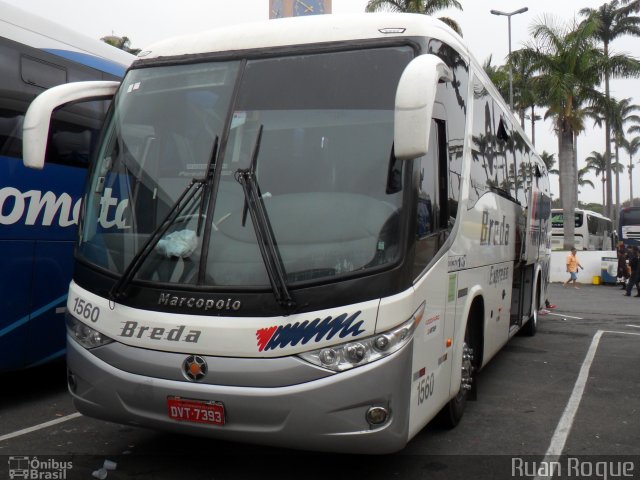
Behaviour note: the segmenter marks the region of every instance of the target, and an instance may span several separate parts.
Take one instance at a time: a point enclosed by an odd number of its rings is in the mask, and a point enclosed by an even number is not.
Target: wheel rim
[[[461,386],[457,398],[459,400],[466,395],[466,393],[472,389],[473,381],[473,372],[474,368],[473,363],[473,349],[464,341],[462,351],[461,378]]]

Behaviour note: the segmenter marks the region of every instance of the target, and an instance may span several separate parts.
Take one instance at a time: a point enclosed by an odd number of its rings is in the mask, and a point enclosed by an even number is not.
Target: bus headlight
[[[85,348],[90,349],[105,345],[114,341],[114,340],[81,322],[72,315],[67,313],[65,321],[66,319],[67,333]]]
[[[335,371],[343,371],[375,361],[390,355],[399,350],[410,341],[417,326],[422,318],[425,307],[424,302],[407,321],[394,328],[371,337],[356,340],[352,342],[331,346],[299,354],[299,357],[315,365]]]

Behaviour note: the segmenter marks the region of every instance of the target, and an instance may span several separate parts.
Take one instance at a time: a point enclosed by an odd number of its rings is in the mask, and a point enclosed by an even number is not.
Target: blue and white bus
[[[73,247],[76,236],[81,194],[83,190],[90,150],[95,141],[108,105],[106,101],[92,102],[83,106],[67,107],[58,111],[51,122],[46,168],[41,171],[25,168],[22,161],[22,129],[25,112],[32,99],[48,88],[65,83],[92,80],[119,79],[135,57],[125,52],[4,3],[0,2],[0,312],[0,372],[36,365],[64,355],[65,346],[64,314],[68,287],[72,270]]]
[[[507,106],[458,35],[442,23],[425,15],[371,14],[299,17],[225,28],[161,42],[143,51],[121,81],[63,85],[45,92],[32,103],[25,119],[25,164],[42,168],[49,112],[70,100],[115,94],[87,182],[82,208],[75,268],[67,304],[69,389],[76,407],[83,414],[107,420],[226,439],[298,448],[382,454],[400,449],[439,413],[449,427],[459,423],[468,399],[474,397],[475,374],[518,332],[535,335],[539,307],[546,297],[550,236],[550,197],[548,172]]]

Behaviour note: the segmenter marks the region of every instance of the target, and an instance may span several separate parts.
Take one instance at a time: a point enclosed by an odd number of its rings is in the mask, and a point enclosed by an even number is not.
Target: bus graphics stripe
[[[318,342],[324,339],[329,340],[337,334],[341,339],[350,335],[354,337],[366,331],[362,327],[364,320],[355,321],[362,311],[358,311],[350,315],[345,313],[334,318],[330,316],[323,319],[317,318],[311,321],[306,320],[302,322],[265,328],[256,331],[257,345],[260,352],[264,350],[273,350],[279,348],[284,348],[289,345],[294,346],[299,343],[303,345],[312,340]]]
[[[14,322],[6,327],[0,331],[0,337],[1,337],[22,326],[31,320],[39,316],[58,305],[64,302],[66,303],[67,295],[66,294],[49,303],[29,314]]]
[[[60,49],[49,49],[45,48],[44,51],[77,63],[120,77],[124,76],[126,68],[115,62],[89,54]]]

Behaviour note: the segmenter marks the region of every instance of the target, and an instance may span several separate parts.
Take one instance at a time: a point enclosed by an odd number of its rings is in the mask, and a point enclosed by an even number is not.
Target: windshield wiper
[[[260,125],[249,169],[238,169],[235,173],[235,178],[242,187],[245,198],[241,225],[245,225],[247,211],[249,212],[257,239],[259,248],[276,301],[282,306],[288,308],[295,308],[296,304],[291,296],[286,283],[282,259],[276,243],[275,237],[262,197],[258,182],[255,174],[263,130],[263,125]]]
[[[200,207],[197,231],[197,235],[199,236],[202,224],[202,218],[204,213],[205,199],[206,195],[211,189],[211,185],[218,147],[218,137],[216,136],[211,156],[207,165],[205,175],[201,178],[195,178],[190,181],[162,221],[151,233],[147,240],[142,247],[127,266],[120,278],[112,287],[109,293],[109,299],[114,301],[125,297],[125,289],[158,243],[180,214],[192,201],[197,193],[202,189],[202,196]]]

